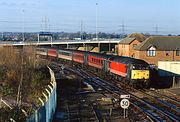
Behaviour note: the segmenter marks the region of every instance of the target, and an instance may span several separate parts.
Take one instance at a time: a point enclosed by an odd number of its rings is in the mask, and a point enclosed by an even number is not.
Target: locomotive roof
[[[110,60],[117,62],[120,62],[126,64],[141,64],[148,65],[148,63],[142,60],[128,57],[120,56],[114,56],[116,57],[112,57]]]

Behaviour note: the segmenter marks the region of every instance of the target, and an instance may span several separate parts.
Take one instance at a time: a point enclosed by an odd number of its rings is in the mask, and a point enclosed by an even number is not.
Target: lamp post
[[[97,19],[98,14],[97,16],[98,12],[97,14],[98,8],[98,3],[96,3],[96,40],[98,40],[98,32],[97,28],[98,24],[97,21],[98,17]]]
[[[22,40],[24,44],[25,39],[24,30],[24,8],[22,11],[23,16],[22,17],[23,25],[22,30],[23,28],[22,36]]]
[[[98,37],[98,21],[97,23],[98,19],[98,3],[96,3],[96,41],[98,41],[98,52],[100,52],[100,45]]]

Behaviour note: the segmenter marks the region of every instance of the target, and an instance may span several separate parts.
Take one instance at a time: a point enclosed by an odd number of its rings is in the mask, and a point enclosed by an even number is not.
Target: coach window
[[[155,56],[156,54],[156,50],[153,46],[151,47],[147,50],[147,56]]]

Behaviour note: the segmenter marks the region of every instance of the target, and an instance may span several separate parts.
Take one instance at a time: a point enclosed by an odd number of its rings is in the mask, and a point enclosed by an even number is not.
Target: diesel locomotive
[[[92,67],[106,73],[110,76],[125,82],[135,87],[139,87],[144,88],[149,86],[149,81],[150,83],[149,77],[150,79],[150,73],[149,64],[143,60],[120,56],[103,54],[99,53],[83,51],[75,50],[63,49],[43,48],[37,48],[37,54],[40,55],[46,56],[53,57],[57,59],[69,60],[70,61],[87,66]]]

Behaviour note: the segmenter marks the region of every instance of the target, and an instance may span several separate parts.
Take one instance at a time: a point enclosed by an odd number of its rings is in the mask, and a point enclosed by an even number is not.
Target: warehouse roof
[[[152,36],[148,38],[136,47],[135,50],[148,50],[148,48],[150,48],[152,46],[156,48],[156,50],[162,51],[163,50],[175,50],[180,49],[180,36]]]

